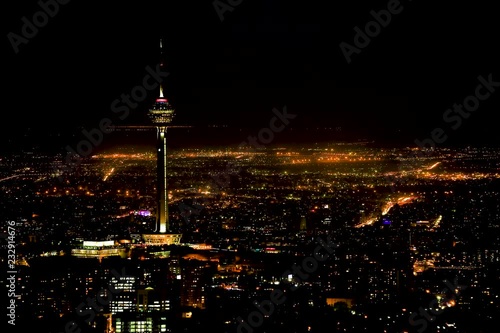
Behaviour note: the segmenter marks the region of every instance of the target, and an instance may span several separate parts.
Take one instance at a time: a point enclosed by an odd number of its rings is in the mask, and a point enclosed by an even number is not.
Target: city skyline
[[[208,330],[226,333],[361,333],[490,333],[500,314],[500,137],[494,120],[500,105],[500,49],[495,47],[497,20],[494,5],[455,3],[428,4],[410,0],[313,2],[297,3],[284,0],[205,0],[198,2],[113,2],[102,5],[66,0],[33,0],[8,4],[5,71],[7,87],[0,139],[0,241],[5,324],[11,332],[68,333],[188,333]]]

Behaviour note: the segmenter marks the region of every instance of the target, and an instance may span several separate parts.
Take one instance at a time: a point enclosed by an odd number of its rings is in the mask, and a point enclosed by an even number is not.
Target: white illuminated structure
[[[124,247],[112,240],[108,240],[104,241],[83,241],[82,246],[75,248],[71,250],[71,254],[76,257],[83,258],[96,258],[100,259],[113,256],[124,258],[127,256],[127,251]]]

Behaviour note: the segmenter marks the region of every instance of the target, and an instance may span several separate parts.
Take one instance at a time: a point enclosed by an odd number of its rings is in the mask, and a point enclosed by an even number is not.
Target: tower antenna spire
[[[160,38],[160,67],[164,67],[163,49],[163,38]],[[159,87],[160,91],[159,96],[160,98],[164,98],[163,87],[161,83],[159,83]]]

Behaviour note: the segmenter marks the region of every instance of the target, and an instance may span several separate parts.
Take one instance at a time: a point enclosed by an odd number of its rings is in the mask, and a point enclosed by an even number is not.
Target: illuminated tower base
[[[172,234],[167,233],[163,234],[142,234],[145,245],[176,245],[180,244],[180,239],[181,241],[182,234]]]

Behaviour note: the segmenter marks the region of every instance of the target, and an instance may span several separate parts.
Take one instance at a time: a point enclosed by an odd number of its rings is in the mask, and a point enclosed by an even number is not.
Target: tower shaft
[[[157,209],[156,232],[165,233],[170,229],[168,211],[168,197],[167,174],[167,147],[166,134],[167,128],[160,125],[157,129]]]

